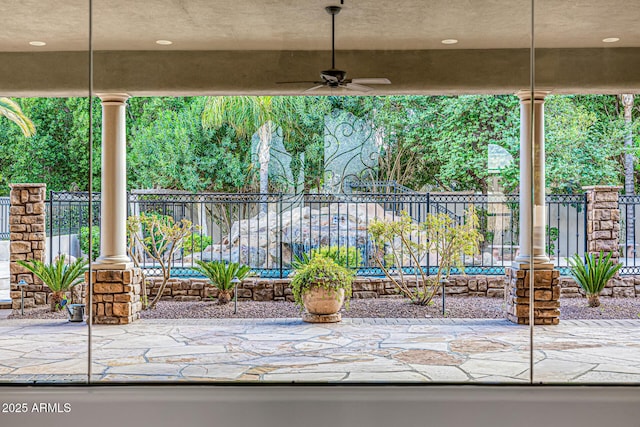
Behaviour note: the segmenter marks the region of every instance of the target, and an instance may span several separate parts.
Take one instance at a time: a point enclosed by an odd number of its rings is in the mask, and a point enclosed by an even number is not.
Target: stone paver
[[[94,325],[92,342],[92,381],[245,381],[288,382],[435,382],[520,383],[529,381],[529,328],[502,320],[487,319],[345,319],[339,324],[312,325],[293,319],[223,319],[141,320],[129,325],[118,326]],[[612,321],[563,321],[559,326],[536,326],[534,339],[534,383],[640,383],[640,320]],[[0,320],[0,382],[87,382],[87,327],[83,324],[72,324],[64,321]]]

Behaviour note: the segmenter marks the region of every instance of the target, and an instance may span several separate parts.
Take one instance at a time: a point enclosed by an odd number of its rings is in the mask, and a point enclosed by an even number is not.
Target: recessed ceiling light
[[[611,37],[609,38],[605,38],[601,41],[607,43],[612,43],[617,42],[621,39],[617,37]]]
[[[458,42],[458,40],[456,39],[445,39],[440,42],[443,44],[448,44],[446,45],[453,44],[457,44]]]
[[[173,44],[173,42],[168,40],[156,40],[156,44],[163,45],[169,45]]]
[[[39,47],[47,45],[45,44],[47,43],[40,41],[30,41],[29,43],[30,45]]]

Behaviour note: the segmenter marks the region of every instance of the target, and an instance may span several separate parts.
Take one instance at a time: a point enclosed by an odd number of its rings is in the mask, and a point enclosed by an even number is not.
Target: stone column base
[[[128,324],[139,318],[139,313],[142,309],[141,294],[141,285],[144,278],[142,271],[138,268],[123,270],[95,270],[93,277],[93,324]]]
[[[560,305],[559,299],[560,295],[559,270],[534,270],[534,324],[541,325],[555,325],[559,323]],[[512,322],[519,324],[529,324],[529,301],[530,297],[529,284],[529,278],[530,270],[511,268],[506,268],[506,318]]]

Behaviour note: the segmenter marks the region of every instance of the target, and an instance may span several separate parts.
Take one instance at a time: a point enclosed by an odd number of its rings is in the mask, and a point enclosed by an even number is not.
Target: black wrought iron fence
[[[194,276],[195,259],[246,263],[261,277],[287,277],[295,258],[323,247],[338,247],[346,255],[348,264],[358,269],[358,275],[377,276],[383,275],[374,260],[373,244],[367,228],[374,219],[395,220],[405,211],[414,221],[423,222],[428,214],[444,213],[460,224],[464,220],[466,211],[473,205],[480,220],[480,229],[483,239],[479,254],[464,258],[466,274],[502,274],[518,254],[518,195],[498,195],[404,193],[353,193],[347,194],[307,194],[299,195],[277,194],[129,194],[128,211],[130,215],[149,214],[167,215],[178,221],[186,217],[197,227],[194,235],[188,239],[174,261],[173,274],[177,276]],[[88,249],[88,193],[51,193],[47,204],[48,254],[51,260],[61,253],[84,257]],[[584,195],[562,196],[547,196],[547,249],[557,267],[566,268],[566,258],[574,253],[583,253],[586,245],[586,200]],[[434,274],[438,264],[438,254],[431,254],[423,258],[421,267]],[[94,238],[99,236],[99,193],[94,196]],[[143,257],[142,268],[158,272],[158,265]],[[95,238],[94,253],[98,253],[99,243]],[[417,267],[408,262],[407,268]]]
[[[584,255],[587,245],[587,228],[586,193],[576,195],[547,195],[546,200],[546,252],[550,257],[556,268],[560,270],[563,275],[569,275],[567,259],[575,254]]]
[[[9,217],[10,205],[10,197],[0,197],[0,240],[8,240],[10,237]]]
[[[620,228],[619,232],[620,240],[619,239],[620,260],[623,266],[620,270],[621,274],[640,274],[640,253],[639,249],[640,241],[640,231],[638,228],[639,224],[636,218],[640,217],[640,196],[634,196],[620,195],[619,200]],[[606,233],[606,229],[601,231]],[[612,230],[610,232],[614,232],[617,230]],[[601,219],[606,220],[606,218]]]

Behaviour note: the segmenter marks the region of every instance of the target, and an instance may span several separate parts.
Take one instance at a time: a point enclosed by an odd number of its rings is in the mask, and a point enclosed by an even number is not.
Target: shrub
[[[355,269],[362,265],[362,256],[360,252],[356,247],[336,246],[324,246],[311,250],[311,259],[317,255],[321,255],[332,259],[339,265],[348,268]]]
[[[171,275],[171,269],[175,253],[180,250],[185,239],[192,234],[194,227],[190,220],[183,219],[175,224],[172,217],[168,216],[142,214],[138,216],[130,216],[127,221],[127,230],[129,237],[129,253],[136,264],[138,259],[138,247],[142,250],[161,267],[162,275],[162,282],[156,295],[146,308],[154,308],[163,295],[164,290]]]
[[[472,205],[466,212],[464,223],[460,224],[446,214],[428,214],[422,225],[417,223],[403,211],[401,218],[393,220],[374,220],[369,226],[369,231],[376,249],[375,254],[375,261],[385,274],[403,294],[413,302],[420,305],[428,305],[436,294],[442,281],[450,275],[453,267],[464,273],[464,255],[471,256],[478,252],[482,237],[478,229],[478,217]],[[438,255],[438,268],[435,276],[429,276],[421,264],[432,251]],[[415,278],[416,288],[409,286],[404,269],[407,261],[413,266],[412,271]]]
[[[184,256],[189,255],[195,252],[196,253],[201,252],[205,249],[212,244],[212,236],[203,235],[198,233],[195,233],[185,239],[183,246],[183,252]]]
[[[97,226],[91,226],[92,240],[92,261],[95,261],[99,255],[100,249],[100,228]],[[89,227],[88,226],[84,227],[81,227],[79,237],[79,242],[82,253],[88,256],[89,250]]]

